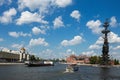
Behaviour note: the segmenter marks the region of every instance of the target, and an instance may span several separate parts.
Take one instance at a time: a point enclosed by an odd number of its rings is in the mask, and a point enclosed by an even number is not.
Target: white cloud
[[[118,50],[118,53],[115,49],[115,51],[111,51],[109,52],[111,60],[112,59],[116,59],[120,60],[120,55]]]
[[[65,7],[71,4],[72,2],[72,0],[31,0],[33,1],[29,0],[19,0],[18,2],[18,6],[19,10],[22,10],[27,7],[28,8],[32,11],[36,10],[40,10],[39,11],[42,16],[45,12],[46,13],[50,12],[50,10],[57,6],[58,7]]]
[[[0,38],[0,42],[4,41],[4,39],[2,38]]]
[[[46,59],[50,59],[55,58],[55,54],[53,54],[53,51],[49,49],[47,49],[42,51],[39,53],[39,55],[40,57]]]
[[[102,29],[101,27],[100,29],[100,25],[103,24],[99,21],[101,20],[95,20],[97,21],[91,20],[87,22],[86,27],[87,25],[89,29],[90,28],[92,31],[92,32],[97,34],[101,33]]]
[[[108,35],[108,41],[110,44],[115,43],[117,44],[120,43],[120,37],[116,34],[112,32],[111,31]],[[103,37],[100,36],[96,42],[92,45],[89,46],[89,49],[98,49],[102,48],[101,45],[103,45],[104,41]],[[116,49],[118,48],[113,48]]]
[[[46,34],[45,30],[41,30],[41,29],[37,27],[33,27],[32,30],[33,34],[37,35],[41,33],[42,34]]]
[[[10,0],[0,0],[0,6],[2,6],[4,4],[8,4],[8,5],[12,3],[12,1]]]
[[[57,50],[57,52],[50,49],[46,49],[42,51],[40,51],[39,55],[41,58],[48,59],[54,59],[61,58],[61,59],[65,58],[70,55],[73,54],[75,54],[75,52],[70,49],[69,49],[64,52],[60,52],[62,51],[58,52]]]
[[[16,32],[9,32],[8,34],[13,37],[17,37],[15,38],[19,37],[19,34]]]
[[[32,11],[37,10],[39,10],[41,14],[48,13],[49,12],[49,8],[53,5],[54,1],[55,0],[31,0],[33,1],[29,0],[19,0],[18,2],[18,6],[19,10],[22,10],[27,7],[28,8]]]
[[[117,46],[112,49],[116,50],[120,50],[120,45]]]
[[[20,32],[9,32],[8,34],[11,36],[16,38],[21,36],[26,37],[27,36],[31,36],[31,34]]]
[[[8,0],[8,4],[11,4],[12,2],[12,0]]]
[[[35,46],[39,45],[44,46],[48,46],[49,45],[45,40],[44,38],[39,38],[37,39],[31,39],[29,43],[30,46]]]
[[[19,49],[23,47],[23,44],[14,44],[10,47]]]
[[[72,0],[55,0],[56,5],[58,5],[60,7],[65,7],[71,4],[72,4]]]
[[[110,32],[108,36],[108,39],[109,43],[120,43],[120,37],[116,34],[114,32]]]
[[[102,36],[100,36],[96,42],[96,44],[103,44],[104,42],[104,40]]]
[[[98,55],[93,51],[88,51],[86,52],[82,52],[82,55],[93,56]]]
[[[69,40],[63,40],[61,43],[62,46],[71,46],[79,44],[84,41],[81,36],[75,36],[73,39]]]
[[[116,27],[118,24],[115,16],[113,16],[113,18],[112,16],[110,20],[111,22],[110,23],[111,27]]]
[[[17,21],[17,23],[15,24],[19,25],[26,24],[34,22],[36,22],[44,24],[48,24],[48,22],[42,19],[44,18],[44,17],[36,13],[32,13],[28,11],[25,11],[21,13],[21,17],[15,21]]]
[[[46,30],[50,29],[50,27],[46,25],[42,25],[41,27],[40,25],[40,28]]]
[[[68,49],[64,52],[60,51],[61,52],[58,51],[59,49],[56,51],[54,51],[50,49],[46,49],[42,51],[41,50],[39,54],[41,58],[50,59],[55,59],[60,58],[58,59],[62,58],[61,59],[67,58],[66,57],[71,55],[72,54],[76,54],[75,51],[74,51],[70,49]]]
[[[100,49],[102,47],[100,45],[94,44],[95,45],[91,45],[90,44],[89,49]]]
[[[72,49],[67,49],[65,55],[63,56],[68,56],[72,54],[76,54],[75,51],[70,50]]]
[[[1,51],[8,52],[10,52],[10,49],[2,47],[1,46]]]
[[[12,17],[16,15],[17,11],[16,12],[15,8],[13,8],[9,9],[9,10],[4,12],[2,17],[1,15],[0,18],[0,22],[3,23],[11,23],[12,21]]]
[[[0,0],[0,6],[3,5],[4,1],[5,0]]]
[[[62,17],[60,16],[54,19],[56,20],[53,21],[54,27],[54,29],[59,28],[64,26],[64,24],[62,20]]]
[[[78,22],[81,16],[79,11],[78,10],[74,10],[70,15],[71,17],[77,19]]]

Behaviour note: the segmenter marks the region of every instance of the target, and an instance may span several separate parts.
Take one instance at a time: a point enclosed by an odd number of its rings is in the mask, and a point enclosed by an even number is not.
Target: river
[[[72,73],[66,73],[64,72],[66,67],[66,65],[64,64],[55,64],[55,66],[39,67],[28,67],[22,64],[16,65],[3,65],[1,66],[0,64],[0,80],[120,80],[120,67],[116,67],[104,68],[99,67],[85,66],[79,66],[79,71]]]

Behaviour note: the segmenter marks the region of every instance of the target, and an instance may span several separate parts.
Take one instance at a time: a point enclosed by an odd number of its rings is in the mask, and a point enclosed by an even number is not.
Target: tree
[[[36,57],[33,55],[30,56],[30,61],[36,61]]]
[[[100,64],[101,62],[101,57],[99,56],[91,56],[90,59],[90,64]]]
[[[114,65],[118,65],[119,64],[119,60],[115,59],[114,60]]]

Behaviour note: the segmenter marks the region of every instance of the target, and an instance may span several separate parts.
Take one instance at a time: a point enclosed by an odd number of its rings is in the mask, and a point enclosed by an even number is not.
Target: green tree
[[[99,56],[91,56],[90,59],[90,64],[100,64],[101,62],[101,57]]]
[[[114,60],[114,65],[118,65],[119,64],[119,60],[115,59]]]
[[[36,57],[33,55],[30,56],[30,61],[36,61]]]

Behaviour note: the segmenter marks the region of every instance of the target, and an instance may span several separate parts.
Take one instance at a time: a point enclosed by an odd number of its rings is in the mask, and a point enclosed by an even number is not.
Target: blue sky
[[[111,57],[120,59],[118,58],[120,58],[119,52],[120,54],[120,13],[119,9],[120,5],[120,1],[118,0],[66,0],[0,0],[0,49],[3,50],[11,49],[12,50],[18,50],[22,47],[25,47],[27,51],[31,54],[34,54],[42,58],[64,58],[69,55],[71,54],[82,55],[89,55],[87,56],[96,55],[100,55],[103,53],[101,52],[103,41],[103,35],[101,34],[101,30],[104,30],[102,26],[106,19],[107,17],[109,20],[110,25],[109,29],[112,31],[109,34],[110,51],[109,53]]]

